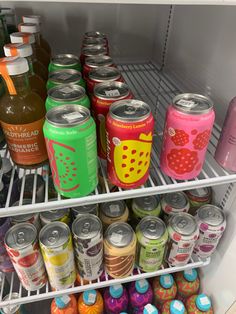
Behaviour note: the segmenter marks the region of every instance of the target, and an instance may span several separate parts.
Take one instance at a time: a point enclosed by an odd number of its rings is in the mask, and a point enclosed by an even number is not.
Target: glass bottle
[[[5,14],[4,15],[6,19],[6,23],[9,36],[12,33],[17,31],[16,22],[16,17],[14,12],[12,8],[2,7],[0,10],[1,14]]]
[[[39,25],[40,29],[41,29],[41,16],[39,15],[26,15],[22,16],[23,23],[33,23]],[[40,31],[40,41],[41,45],[51,57],[51,48],[49,44],[43,37]]]
[[[18,166],[26,168],[32,168],[40,166],[48,159],[45,143],[42,130],[45,118],[45,108],[44,103],[40,97],[35,93],[31,89],[28,76],[29,67],[26,59],[19,57],[0,58],[0,72],[5,84],[6,93],[0,99],[0,121],[6,140],[12,161]]]
[[[29,67],[28,78],[29,76],[29,81],[32,91],[36,92],[45,102],[47,96],[47,92],[46,88],[45,83],[41,77],[37,75],[34,71],[32,56],[33,53],[32,48],[30,44],[8,44],[4,46],[4,50],[6,57],[12,57],[17,56],[26,58],[28,62]]]
[[[50,61],[50,55],[45,51],[41,45],[40,36],[40,29],[39,25],[31,23],[20,23],[18,26],[19,31],[22,32],[27,32],[33,34],[34,34],[36,42],[36,51],[37,55],[41,55],[39,59],[42,60],[43,63],[47,68]]]
[[[31,44],[33,51],[32,58],[34,71],[46,82],[48,78],[48,70],[43,63],[43,60],[39,58],[41,56],[40,52],[41,51],[36,49],[36,43],[34,34],[27,33],[21,32],[14,32],[16,33],[12,33],[10,36],[11,43],[22,43]]]

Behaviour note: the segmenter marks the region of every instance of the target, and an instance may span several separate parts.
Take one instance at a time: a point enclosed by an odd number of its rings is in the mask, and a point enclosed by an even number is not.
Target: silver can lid
[[[157,208],[159,203],[159,199],[155,196],[147,196],[145,197],[141,197],[133,199],[134,204],[141,209],[145,211],[151,211]]]
[[[174,107],[179,111],[183,112],[187,114],[193,114],[195,115],[204,114],[212,110],[213,108],[213,103],[211,99],[205,96],[204,96],[197,94],[186,93],[184,94],[180,94],[175,97],[174,96],[173,103]]]
[[[21,305],[17,304],[18,305],[12,305],[6,306],[2,308],[1,309],[1,313],[4,314],[17,314],[19,309]],[[20,295],[18,293],[14,292],[10,294],[9,294],[4,297],[2,301],[7,301],[17,299],[19,299]]]
[[[76,55],[70,54],[59,54],[55,56],[53,56],[51,61],[54,65],[61,66],[73,66],[79,63],[79,59]]]
[[[62,84],[51,88],[48,92],[48,97],[54,100],[59,102],[72,101],[78,100],[82,98],[86,95],[85,89],[82,86],[69,84]]]
[[[189,195],[190,195],[198,197],[206,197],[210,195],[211,195],[211,188],[209,187],[203,187],[201,188],[195,189],[187,191]]]
[[[99,55],[106,55],[107,51],[107,49],[102,45],[93,45],[95,46],[88,47],[84,47],[82,50],[82,54],[86,57],[94,56]]]
[[[91,239],[102,233],[102,224],[100,220],[97,216],[90,214],[86,214],[88,215],[82,215],[76,218],[72,225],[72,231],[74,235],[75,235],[80,239]]]
[[[56,84],[75,84],[80,82],[82,77],[81,73],[79,71],[72,69],[64,69],[60,70],[54,71],[50,73],[48,79]]]
[[[98,37],[86,37],[88,38],[84,38],[83,41],[83,45],[84,47],[88,47],[96,45],[100,45],[105,46],[106,44],[106,42],[104,38]]]
[[[55,210],[52,210],[40,213],[40,219],[42,216],[42,218],[47,220],[49,221],[53,221],[58,220],[66,215],[68,215],[69,211],[68,209],[59,209]]]
[[[144,217],[140,222],[138,226],[145,237],[152,240],[161,238],[166,231],[166,227],[165,224],[160,218],[152,216],[146,216],[148,217]]]
[[[182,192],[173,192],[175,193],[170,193],[163,195],[163,198],[168,205],[175,209],[181,209],[185,207],[188,203],[188,199],[186,195]]]
[[[125,202],[121,200],[117,200],[117,201],[108,202],[104,203],[101,204],[100,209],[102,213],[106,216],[113,218],[119,217],[123,215],[125,211],[126,206]]]
[[[46,120],[51,124],[60,127],[71,127],[85,123],[90,117],[90,113],[89,109],[79,105],[73,105],[65,104],[65,105],[54,107],[47,112],[46,115]]]
[[[207,204],[200,207],[197,212],[197,218],[201,220],[203,222],[212,226],[217,226],[222,224],[225,220],[225,215],[223,211],[218,207],[214,205]]]
[[[121,77],[121,73],[120,72],[117,68],[113,67],[99,67],[94,69],[89,72],[89,78],[98,82],[110,81],[118,79]]]
[[[194,217],[187,213],[178,213],[170,217],[169,224],[169,226],[176,232],[182,235],[188,236],[193,234],[193,233],[197,231],[198,227],[197,223]]]
[[[51,248],[58,247],[66,243],[67,242],[70,235],[70,230],[68,226],[65,223],[61,222],[51,222],[43,227],[40,232],[39,235],[39,239],[42,244],[46,247]]]
[[[97,212],[97,204],[88,204],[90,205],[85,205],[74,207],[73,206],[72,210],[75,215],[79,215],[90,214],[96,212]]]
[[[110,225],[107,229],[105,234],[105,238],[112,246],[120,248],[128,246],[133,240],[135,236],[135,234],[132,228],[129,224],[121,222],[117,222]]]
[[[103,33],[98,31],[89,31],[85,33],[85,38],[106,38],[106,34]]]
[[[140,121],[144,120],[151,114],[151,110],[149,106],[149,105],[142,101],[133,99],[128,99],[126,100],[121,100],[113,103],[110,107],[109,112],[112,117],[116,120],[124,121],[127,122]]]
[[[95,67],[94,68],[98,67],[107,66],[111,66],[113,63],[113,61],[111,57],[106,55],[99,55],[101,56],[97,56],[87,57],[85,60],[85,64],[91,67]]]
[[[20,250],[25,248],[31,244],[36,240],[37,236],[37,230],[35,226],[33,224],[29,223],[19,223],[10,228],[7,232],[5,236],[5,242],[7,246],[13,249],[18,249]]]
[[[117,100],[122,99],[130,94],[130,90],[127,84],[126,84],[122,82],[112,81],[114,82],[110,82],[100,83],[94,86],[94,95],[101,99]]]

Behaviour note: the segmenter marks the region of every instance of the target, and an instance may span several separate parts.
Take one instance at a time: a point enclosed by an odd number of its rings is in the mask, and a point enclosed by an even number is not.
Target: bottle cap
[[[198,275],[197,270],[195,269],[188,269],[190,270],[185,270],[183,273],[184,278],[188,281],[191,282],[195,281],[197,279]]]
[[[168,289],[172,287],[174,283],[174,280],[172,275],[171,274],[167,274],[165,275],[161,275],[159,280],[160,282],[160,284],[163,288]]]
[[[12,57],[16,56],[23,57],[28,57],[32,55],[33,53],[31,45],[29,44],[11,43],[12,44],[8,44],[4,45],[4,52],[6,57]]]
[[[110,286],[109,289],[110,295],[114,298],[120,298],[122,296],[123,292],[123,286],[121,284],[117,284],[117,285]]]
[[[184,314],[185,310],[184,304],[181,301],[177,300],[173,300],[170,304],[170,314]]]
[[[205,294],[201,294],[199,295],[198,295],[195,302],[197,307],[200,311],[206,312],[210,310],[211,306],[211,301],[209,297]]]
[[[41,16],[39,15],[25,15],[21,17],[23,18],[22,19],[24,23],[31,23],[40,25],[41,23]]]
[[[149,284],[147,280],[146,279],[142,279],[135,282],[135,287],[137,291],[138,292],[142,294],[146,293],[149,287]]]
[[[83,295],[83,300],[86,305],[91,305],[95,304],[97,296],[97,294],[96,290],[88,290],[84,292]]]
[[[8,74],[9,75],[18,75],[27,72],[29,69],[28,63],[26,59],[25,58],[17,57],[8,57],[4,58],[1,58],[0,61],[0,70],[3,64],[5,64]]]
[[[38,24],[30,23],[20,23],[18,26],[18,30],[21,32],[26,32],[34,34],[34,33],[38,33],[40,30],[40,28]]]
[[[55,300],[56,305],[59,309],[63,309],[63,308],[67,307],[67,306],[69,303],[71,299],[70,298],[68,295],[63,295],[65,296],[56,297]]]
[[[12,43],[24,43],[31,44],[35,43],[35,36],[33,34],[25,32],[17,32],[10,34],[10,39]]]
[[[143,314],[158,314],[158,311],[156,307],[150,304],[147,304],[144,308]]]

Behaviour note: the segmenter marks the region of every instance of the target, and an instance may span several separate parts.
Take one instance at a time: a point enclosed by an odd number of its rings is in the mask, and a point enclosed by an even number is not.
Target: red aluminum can
[[[110,82],[97,84],[94,88],[94,93],[92,96],[92,112],[96,123],[97,133],[98,156],[101,158],[106,159],[106,144],[105,123],[105,119],[109,110],[110,105],[116,101],[124,99],[129,99],[134,98],[129,88],[124,82],[114,82]]]
[[[111,57],[106,55],[101,55],[103,56],[98,56],[88,57],[85,59],[85,63],[83,67],[83,75],[84,79],[87,79],[89,72],[97,68],[104,67],[114,67],[113,61]]]
[[[124,82],[124,80],[120,72],[117,68],[113,67],[101,67],[95,69],[90,72],[86,81],[87,83],[87,91],[89,95],[93,94],[94,88],[95,85],[99,83],[111,82],[115,81]]]
[[[86,47],[82,48],[81,54],[80,57],[80,61],[82,66],[84,65],[85,59],[85,58],[93,56],[96,56],[107,55],[107,48],[101,45],[94,45],[96,46]]]
[[[149,175],[149,169],[151,157],[152,142],[154,126],[154,119],[149,105],[139,100],[133,100],[129,99],[116,102],[111,105],[106,121],[107,156],[107,162],[108,178],[112,184],[122,188],[135,188],[145,183]]]
[[[107,53],[109,53],[109,48],[107,44],[107,41],[105,39],[101,38],[84,38],[83,42],[82,43],[82,49],[86,47],[87,48],[99,45],[100,46],[102,46],[106,48],[107,49]]]

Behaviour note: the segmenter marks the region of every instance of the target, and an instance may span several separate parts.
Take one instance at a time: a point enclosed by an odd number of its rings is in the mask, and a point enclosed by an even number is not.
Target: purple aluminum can
[[[13,272],[14,270],[14,268],[7,252],[5,248],[4,242],[4,238],[7,231],[11,226],[10,219],[11,218],[0,218],[0,271],[5,272]]]
[[[219,141],[216,149],[215,156],[216,161],[224,168],[228,170],[236,172],[236,126],[235,122],[236,118],[236,97],[234,97],[231,101],[229,105],[228,109],[224,122],[223,127]]]

